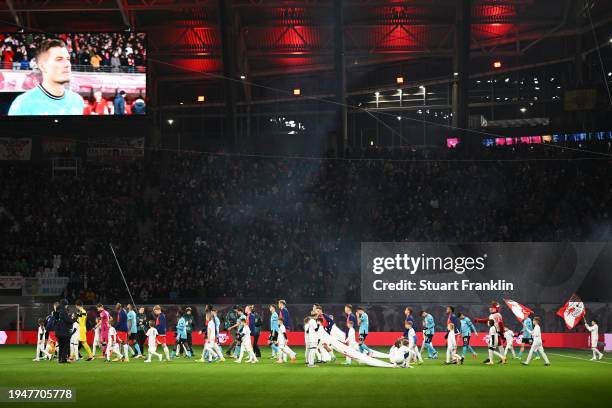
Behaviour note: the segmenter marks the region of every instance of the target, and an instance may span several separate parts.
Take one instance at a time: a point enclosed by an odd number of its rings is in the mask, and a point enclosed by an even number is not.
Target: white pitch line
[[[611,364],[612,364],[612,362],[597,360],[592,360],[584,358],[572,356],[565,355],[553,353],[546,353],[555,356],[557,356],[575,359],[586,361],[592,361],[596,363]]]

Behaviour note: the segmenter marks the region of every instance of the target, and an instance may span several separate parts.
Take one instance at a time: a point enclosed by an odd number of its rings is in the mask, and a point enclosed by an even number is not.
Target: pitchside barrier
[[[412,304],[358,304],[369,314],[370,332],[366,343],[375,346],[390,346],[403,332],[404,310],[407,305],[414,309],[417,334],[421,329],[421,319],[418,312],[425,310],[435,318],[437,331],[434,337],[434,345],[445,346],[446,305],[426,303]],[[23,305],[0,305],[0,344],[34,344],[36,338],[37,320],[51,314],[52,304]],[[543,339],[546,347],[587,348],[589,334],[582,323],[572,330],[567,330],[563,321],[556,313],[561,304],[528,305],[542,320]],[[194,344],[202,344],[202,336],[198,333],[204,326],[204,312],[205,304],[187,305],[167,304],[160,306],[167,317],[169,330],[168,341],[173,344],[177,311],[188,306],[193,310],[195,328],[193,334]],[[311,312],[312,304],[289,304],[288,309],[291,315],[289,335],[290,345],[304,345],[303,318]],[[601,342],[604,343],[604,333],[612,331],[612,303],[586,303],[587,319],[596,318],[599,322]],[[471,319],[488,316],[488,304],[470,304],[468,305],[454,305],[456,313],[462,312]],[[255,304],[255,311],[261,314],[263,323],[258,342],[261,345],[267,345],[270,313],[268,304]],[[335,321],[341,329],[345,329],[344,304],[322,304],[325,313],[334,316]],[[233,308],[232,304],[216,305],[221,323],[221,339],[224,344],[231,342],[231,335],[225,331],[224,317]],[[521,324],[505,305],[501,305],[505,325],[519,335]],[[474,346],[486,346],[486,325],[475,323],[479,336],[473,336],[471,342]],[[85,306],[88,311],[88,328],[92,328],[97,314],[95,306]],[[143,305],[149,319],[153,318],[152,311],[153,305]],[[106,309],[114,315],[114,304],[107,304]],[[88,331],[89,341],[93,341],[93,331]],[[514,340],[519,343],[520,335]],[[71,306],[69,311],[73,311],[75,307]]]
[[[543,341],[546,348],[568,348],[585,349],[590,348],[589,342],[589,335],[586,333],[543,333]],[[402,336],[402,332],[370,332],[367,338],[367,344],[371,346],[391,346],[397,338]],[[289,345],[294,346],[304,346],[304,333],[301,331],[288,331]],[[473,336],[470,342],[471,345],[476,347],[480,346],[483,347],[487,346],[488,337],[485,331],[481,331],[478,337]],[[36,342],[37,331],[25,331],[21,333],[21,344],[29,344],[34,345]],[[433,339],[433,346],[445,347],[447,343],[445,338],[446,332],[436,332]],[[232,343],[232,337],[230,333],[226,331],[220,331],[219,338],[222,345],[226,346]],[[7,337],[5,344],[17,344],[17,331],[5,331]],[[259,336],[258,343],[261,347],[268,345],[269,331],[262,331]],[[203,336],[196,331],[193,334],[193,344],[198,345],[203,345]],[[167,334],[167,344],[175,344],[175,332],[170,330]],[[89,331],[87,336],[89,345],[93,343],[94,335],[92,331]],[[521,338],[517,337],[514,343],[516,347],[521,345]],[[417,332],[418,344],[422,343],[422,334]],[[601,334],[602,345],[604,337]],[[461,347],[461,340],[459,344]]]

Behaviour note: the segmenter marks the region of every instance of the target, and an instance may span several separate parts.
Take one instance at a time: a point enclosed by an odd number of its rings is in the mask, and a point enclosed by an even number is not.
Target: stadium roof
[[[202,80],[223,72],[222,41],[219,12],[221,1],[229,10],[231,44],[228,48],[235,52],[236,73],[251,77],[331,70],[334,66],[333,0],[55,0],[5,0],[0,7],[0,20],[3,32],[21,29],[51,32],[80,31],[117,31],[129,29],[148,32],[148,54],[150,78],[156,81],[187,81]],[[420,59],[451,58],[455,48],[454,31],[457,0],[343,0],[345,55],[348,68],[386,66],[392,63],[409,63]],[[471,57],[495,58],[504,57],[520,57],[522,62],[530,62],[527,57],[538,60],[556,58],[563,51],[565,58],[573,51],[566,48],[567,39],[580,33],[589,34],[592,28],[588,19],[579,20],[581,2],[570,0],[472,0]],[[592,0],[585,3],[590,9],[594,28],[600,28],[612,22],[612,2]]]

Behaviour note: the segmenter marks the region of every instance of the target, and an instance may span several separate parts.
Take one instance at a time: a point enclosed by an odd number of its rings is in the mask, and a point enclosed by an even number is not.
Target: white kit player
[[[281,363],[286,362],[288,357],[292,363],[296,361],[296,353],[291,350],[288,345],[288,339],[285,326],[283,317],[281,315],[278,319],[278,338],[277,336],[278,344],[278,358],[277,363]]]
[[[584,318],[585,327],[590,333],[590,344],[593,355],[590,360],[600,360],[603,358],[603,354],[597,349],[598,341],[599,341],[598,322],[593,318],[590,326]]]
[[[513,359],[514,359],[518,358],[515,352],[513,342],[514,344],[514,332],[508,328],[505,328],[504,335],[505,340],[506,344],[504,351],[504,355],[507,359],[508,352],[511,351]]]
[[[107,344],[106,351],[106,357],[105,361],[110,361],[110,357],[112,353],[115,353],[118,357],[112,360],[113,361],[118,361],[119,359],[123,359],[123,355],[121,353],[119,344],[117,336],[117,332],[113,324],[113,318],[109,316],[109,323]]]
[[[317,315],[315,322],[318,329],[316,332],[318,340],[318,346],[315,356],[316,354],[317,361],[325,363],[332,361],[333,357],[331,353],[331,348],[328,344],[328,339],[324,324],[324,318]]]
[[[534,352],[538,352],[544,360],[547,367],[550,363],[544,350],[541,332],[540,323],[540,318],[536,316],[533,320],[534,326],[533,330],[530,331],[531,336],[532,334],[533,341],[526,361],[521,364],[528,365],[530,362]]]
[[[80,332],[80,326],[78,321],[74,321],[72,328],[72,334],[70,340],[70,357],[73,361],[77,361],[80,359],[78,350],[79,346]]]
[[[155,321],[151,320],[149,323],[149,328],[146,334],[147,341],[148,351],[147,359],[144,360],[145,363],[150,363],[153,355],[157,356],[160,362],[162,361],[163,357],[161,353],[156,353],[157,345],[157,340],[158,332],[155,326]]]
[[[100,317],[96,317],[96,323],[94,329],[94,337],[92,350],[92,354],[95,358],[96,352],[96,347],[100,347],[102,350],[103,346],[101,336],[101,319]]]
[[[405,327],[408,331],[407,335],[408,345],[409,352],[411,353],[409,361],[414,361],[419,363],[417,364],[422,364],[423,362],[422,356],[419,349],[417,345],[417,338],[416,333],[413,327],[413,321],[405,321]]]
[[[246,321],[246,316],[242,315],[239,321],[240,322],[239,331],[241,338],[241,344],[239,358],[234,362],[241,363],[245,352],[248,354],[248,358],[247,363],[257,363],[258,361],[253,350],[251,339],[251,332],[249,327]]]
[[[489,358],[485,364],[490,365],[494,365],[493,356],[496,355],[501,358],[501,362],[505,364],[506,360],[503,354],[498,351],[499,343],[499,335],[496,327],[495,326],[495,322],[492,318],[489,322],[489,335],[488,352]]]
[[[45,345],[45,337],[46,333],[45,324],[45,319],[39,319],[38,322],[39,326],[37,336],[37,342],[36,357],[32,361],[40,361],[41,354],[45,357],[43,358],[50,360],[51,356],[47,351]]]
[[[447,336],[447,349],[446,360],[445,364],[454,364],[458,363],[463,364],[464,360],[464,357],[457,354],[457,336],[455,332],[455,327],[453,323],[449,323],[447,327],[448,331]]]
[[[197,361],[202,362],[206,361],[204,357],[207,353],[209,363],[213,361],[213,357],[222,361],[226,361],[217,343],[216,332],[216,327],[212,312],[208,311],[206,314],[207,327],[206,332],[206,341],[205,341],[201,359]]]
[[[306,361],[309,368],[317,367],[316,363],[317,361],[317,350],[319,346],[320,338],[318,331],[323,330],[319,326],[314,318],[309,316],[304,319],[304,326],[306,345]]]
[[[402,338],[399,338],[390,349],[389,354],[389,359],[392,364],[396,367],[409,368],[413,368],[410,364],[411,355],[408,345],[408,341]]]
[[[354,326],[354,322],[351,320],[347,320],[347,333],[345,343],[349,348],[359,352],[359,347],[358,343],[356,339],[356,334]],[[352,361],[350,357],[346,355],[345,365],[351,365]]]
[[[489,321],[493,320],[495,329],[496,329],[498,342],[496,347],[500,354],[504,354],[504,349],[501,340],[503,336],[505,329],[502,316],[500,312],[501,307],[498,302],[492,301],[489,308],[490,315],[486,318],[478,318],[474,319],[475,322],[489,324]],[[489,363],[489,360],[486,360],[485,363]]]

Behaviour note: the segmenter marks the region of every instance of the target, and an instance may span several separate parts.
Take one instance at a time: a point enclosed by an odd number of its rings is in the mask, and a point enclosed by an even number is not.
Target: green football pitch
[[[287,408],[310,407],[402,407],[406,406],[429,407],[475,407],[485,404],[497,407],[556,407],[607,406],[612,400],[612,359],[595,362],[589,361],[590,351],[548,349],[551,366],[545,367],[542,360],[534,360],[529,367],[522,366],[518,360],[511,360],[505,365],[484,366],[482,362],[485,350],[480,349],[478,359],[466,358],[464,366],[444,366],[442,360],[426,360],[424,364],[411,369],[374,368],[360,365],[344,366],[343,356],[334,363],[323,364],[316,368],[306,368],[303,358],[303,348],[294,348],[299,357],[297,363],[279,365],[270,360],[270,349],[262,348],[263,355],[258,364],[237,364],[232,360],[209,364],[181,358],[161,363],[155,360],[149,364],[133,359],[128,363],[105,363],[100,359],[61,365],[54,361],[32,362],[35,349],[31,346],[0,346],[0,387],[29,388],[72,388],[76,390],[76,403],[50,404],[57,405],[92,407],[190,407],[280,407]],[[16,406],[49,406],[49,403],[17,403]]]

